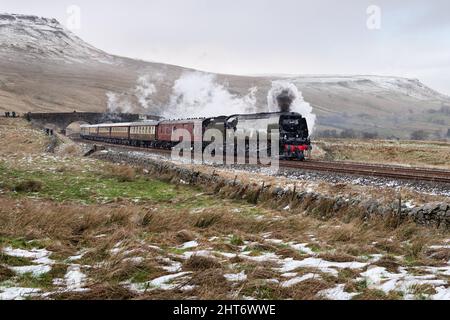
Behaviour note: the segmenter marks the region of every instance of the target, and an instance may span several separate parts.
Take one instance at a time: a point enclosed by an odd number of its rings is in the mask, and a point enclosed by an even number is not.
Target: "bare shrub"
[[[428,139],[429,135],[429,133],[423,130],[417,130],[411,133],[411,140],[424,140]]]
[[[38,192],[42,190],[43,188],[43,184],[41,181],[33,180],[27,180],[20,182],[13,187],[15,192]]]
[[[355,139],[358,136],[356,131],[352,129],[345,129],[340,133],[340,137],[343,138]]]

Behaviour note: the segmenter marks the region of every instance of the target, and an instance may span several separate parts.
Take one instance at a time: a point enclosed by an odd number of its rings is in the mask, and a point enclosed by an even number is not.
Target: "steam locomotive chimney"
[[[292,101],[293,103],[294,98],[292,94],[289,90],[283,90],[276,98],[279,110],[282,112],[289,112],[291,107]]]

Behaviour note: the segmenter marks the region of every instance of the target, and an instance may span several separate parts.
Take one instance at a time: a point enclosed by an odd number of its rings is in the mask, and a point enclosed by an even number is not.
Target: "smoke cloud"
[[[270,112],[277,112],[281,111],[286,112],[296,112],[300,114],[306,118],[310,132],[313,132],[316,120],[316,116],[313,112],[311,105],[305,101],[301,93],[298,89],[294,84],[287,81],[273,81],[272,86],[268,93],[267,100],[268,104],[268,108]]]

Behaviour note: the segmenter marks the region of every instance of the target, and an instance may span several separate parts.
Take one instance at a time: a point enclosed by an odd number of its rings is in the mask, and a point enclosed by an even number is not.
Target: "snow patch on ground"
[[[237,274],[225,274],[224,276],[228,281],[235,282],[241,282],[247,280],[247,276],[243,270],[241,273]]]
[[[447,285],[447,281],[436,279],[435,275],[432,274],[415,276],[408,273],[404,268],[400,268],[400,273],[394,273],[388,272],[384,267],[372,266],[365,272],[361,273],[361,274],[367,282],[368,288],[373,289],[381,290],[388,294],[391,291],[397,291],[409,293],[414,286],[419,285],[425,285],[440,286]]]
[[[139,284],[132,283],[127,286],[131,289],[130,290],[140,293],[144,292],[158,289],[163,290],[170,290],[178,287],[182,290],[192,290],[194,286],[182,286],[179,281],[187,281],[186,275],[191,274],[191,272],[179,272],[179,273],[167,275],[159,277],[147,282],[143,283],[137,283]]]
[[[44,249],[33,249],[29,250],[19,249],[14,249],[11,247],[7,247],[3,249],[3,252],[7,255],[14,257],[26,258],[31,259],[40,259],[46,257],[48,257],[51,253],[48,251]]]
[[[40,289],[32,288],[10,287],[8,288],[4,287],[0,287],[0,300],[23,300],[28,297],[35,295],[41,292],[41,290]]]
[[[345,286],[344,284],[340,284],[335,287],[330,289],[323,290],[318,293],[318,296],[320,296],[330,300],[351,300],[358,293],[348,293],[344,291]]]
[[[196,247],[199,245],[197,241],[193,240],[195,241],[190,241],[183,244],[178,248],[180,249],[188,249]]]
[[[14,257],[29,259],[32,264],[27,266],[8,266],[9,269],[20,275],[26,274],[30,274],[35,277],[37,277],[49,272],[52,268],[51,266],[55,262],[49,258],[51,253],[45,249],[32,249],[28,250],[22,249],[15,249],[11,247],[7,247],[2,250],[4,254]]]
[[[9,267],[10,269],[16,273],[21,275],[26,274],[32,274],[34,277],[38,277],[42,275],[51,271],[51,267],[48,265],[31,265],[29,266]]]
[[[283,287],[290,287],[304,281],[311,279],[319,279],[320,277],[321,276],[316,274],[310,273],[309,273],[299,277],[295,277],[286,281],[285,281],[280,285]]]
[[[79,265],[73,265],[69,266],[64,278],[66,286],[69,291],[81,291],[85,290],[83,289],[87,276],[83,273],[82,273]]]
[[[167,265],[162,266],[162,270],[163,269],[168,272],[170,272],[172,273],[181,271],[182,267],[182,265],[180,262],[174,261],[168,258],[164,257],[159,257],[159,259]]]
[[[282,272],[289,272],[294,270],[298,268],[315,268],[325,273],[329,273],[333,275],[338,275],[338,271],[335,269],[347,269],[345,268],[354,269],[360,269],[365,267],[368,263],[354,262],[331,262],[317,258],[312,257],[302,260],[295,260],[291,258],[287,258],[282,261],[282,266],[276,269]]]

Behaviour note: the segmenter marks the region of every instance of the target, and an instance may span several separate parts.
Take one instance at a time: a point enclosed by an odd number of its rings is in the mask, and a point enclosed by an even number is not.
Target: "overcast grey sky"
[[[393,75],[417,78],[443,93],[450,94],[450,0],[344,0],[340,1],[324,0],[307,1],[299,0],[131,0],[125,1],[89,0],[39,0],[0,0],[0,12],[32,14],[56,18],[65,25],[68,20],[67,8],[72,4],[81,8],[81,29],[73,31],[92,45],[111,53],[145,60],[170,63],[209,71],[236,74],[368,74]],[[366,11],[370,5],[377,5],[381,10],[381,29],[368,29],[367,24],[369,16]]]

